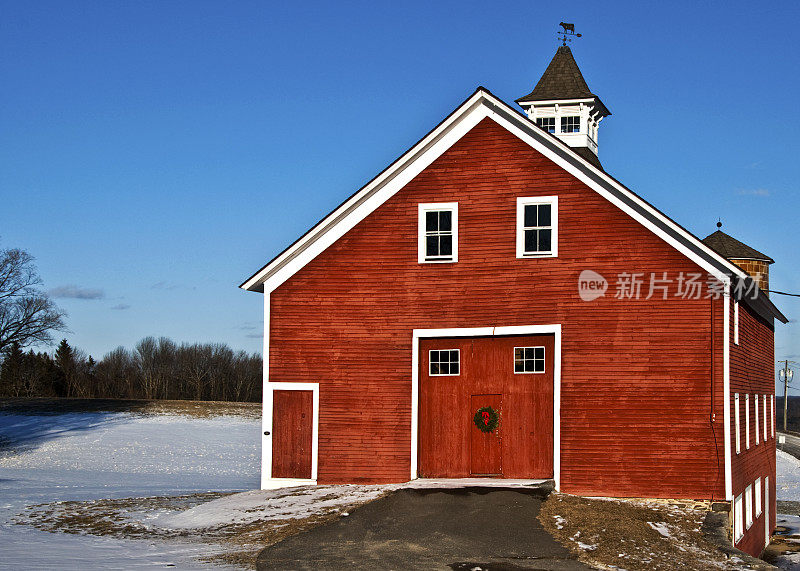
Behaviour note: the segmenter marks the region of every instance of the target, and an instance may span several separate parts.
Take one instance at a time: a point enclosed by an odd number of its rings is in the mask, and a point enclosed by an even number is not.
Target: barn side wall
[[[743,538],[735,543],[736,547],[757,556],[765,548],[766,537],[774,531],[776,523],[776,439],[773,427],[777,430],[773,401],[774,395],[774,328],[752,312],[744,303],[739,303],[739,344],[733,343],[735,320],[731,318],[731,381],[732,421],[731,425],[732,479],[734,498],[742,494],[748,485],[752,485],[755,493],[755,480],[761,477],[762,513],[757,515],[753,506],[753,525],[745,529]],[[740,418],[740,452],[736,454],[735,413],[734,398],[739,394]],[[764,481],[769,476],[769,522],[765,522],[767,512],[764,508]],[[749,395],[749,424],[750,442],[747,446],[745,422],[745,395]],[[758,396],[758,419],[759,439],[756,445],[755,396]],[[763,409],[763,395],[767,395],[768,406],[766,416]],[[767,418],[767,440],[764,439],[764,422]],[[735,313],[731,304],[731,314]]]
[[[703,274],[700,268],[574,177],[486,118],[398,193],[271,294],[269,381],[320,383],[318,483],[407,481],[410,474],[412,330],[418,328],[453,328],[545,324],[562,324],[561,433],[561,483],[563,491],[582,494],[720,499],[724,496],[722,361],[722,305],[719,300],[675,298],[677,283],[671,283],[667,300],[659,292],[646,301],[651,276]],[[515,214],[517,197],[554,195],[559,199],[559,252],[556,258],[516,259]],[[454,264],[419,264],[417,258],[417,204],[431,202],[459,202],[459,262]],[[587,268],[601,274],[610,282],[605,297],[583,302],[578,293],[578,275]],[[641,274],[641,299],[616,299],[618,279],[623,272]]]

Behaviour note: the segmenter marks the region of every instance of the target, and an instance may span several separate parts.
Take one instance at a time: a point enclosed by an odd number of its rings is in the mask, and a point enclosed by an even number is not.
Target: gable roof
[[[736,259],[748,259],[764,261],[770,264],[774,263],[773,259],[766,255],[737,240],[720,230],[718,230],[713,233],[702,240],[705,244],[724,257],[729,260]]]
[[[490,118],[597,192],[689,258],[710,274],[727,281],[731,276],[746,277],[746,273],[702,242],[699,238],[678,224],[598,167],[588,161],[560,140],[540,128],[524,115],[496,97],[484,87],[478,87],[476,91],[411,148],[303,235],[239,286],[249,291],[270,292],[278,287],[402,188],[484,118]]]
[[[516,100],[517,103],[523,102],[561,100],[596,99],[606,115],[611,115],[610,111],[603,105],[598,96],[591,92],[568,46],[560,46],[545,71],[532,91],[528,94]]]

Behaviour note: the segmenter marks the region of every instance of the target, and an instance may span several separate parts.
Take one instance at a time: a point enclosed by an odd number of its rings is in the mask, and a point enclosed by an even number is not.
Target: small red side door
[[[272,446],[272,478],[287,478],[308,479],[312,478],[312,442],[313,420],[313,392],[306,390],[274,390],[273,395]]]

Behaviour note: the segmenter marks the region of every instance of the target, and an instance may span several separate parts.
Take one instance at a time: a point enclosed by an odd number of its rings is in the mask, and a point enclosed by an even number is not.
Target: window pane
[[[524,227],[532,227],[537,226],[537,205],[525,205],[524,210]]]
[[[538,251],[545,252],[551,251],[551,230],[539,230],[538,241]]]
[[[524,246],[525,252],[536,252],[537,250],[536,236],[537,230],[524,230]]]
[[[522,348],[515,348],[515,360],[520,360],[524,359],[524,349]]]
[[[450,374],[450,364],[446,362],[442,362],[444,363],[440,363],[440,373],[443,374]]]
[[[438,212],[426,212],[426,231],[430,232],[438,230]]]
[[[545,368],[543,359],[539,359],[535,360],[535,369],[534,367],[535,372],[544,372]]]
[[[427,236],[426,239],[426,255],[430,257],[431,256],[439,256],[439,241],[437,236]]]
[[[538,359],[544,359],[544,347],[536,347],[535,350],[535,358]]]
[[[440,236],[439,247],[439,255],[446,256],[452,256],[452,235],[446,235],[444,236]]]
[[[538,226],[551,226],[551,204],[542,204],[538,206]]]
[[[450,373],[455,375],[459,374],[460,370],[460,366],[458,362],[455,362],[450,364]]]
[[[515,361],[515,372],[519,373],[524,372],[524,362],[520,360],[516,360],[518,361]]]
[[[450,361],[453,363],[458,363],[459,361],[459,351],[457,350],[451,350],[450,353]]]
[[[448,210],[444,211],[439,211],[439,231],[451,231],[452,227],[452,212]]]
[[[440,374],[440,368],[438,363],[431,362],[430,367],[430,374],[434,375],[439,374]]]

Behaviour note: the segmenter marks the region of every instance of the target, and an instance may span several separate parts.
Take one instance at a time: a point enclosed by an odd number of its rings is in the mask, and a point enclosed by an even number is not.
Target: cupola
[[[719,229],[702,240],[706,245],[729,261],[737,265],[755,280],[761,290],[768,295],[769,287],[769,266],[774,263],[773,259],[766,255],[739,241]],[[718,223],[717,227],[721,229],[721,223]]]
[[[553,134],[584,157],[599,166],[598,155],[598,130],[601,120],[611,114],[599,98],[591,92],[568,46],[561,45],[539,81],[530,93],[516,100],[525,111],[530,119],[543,129]]]

